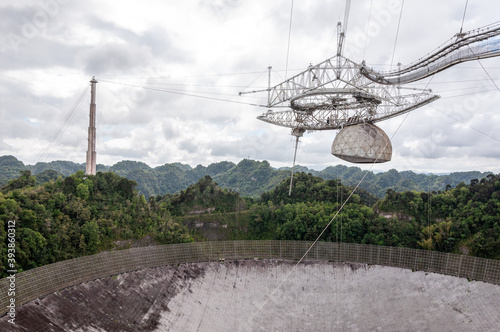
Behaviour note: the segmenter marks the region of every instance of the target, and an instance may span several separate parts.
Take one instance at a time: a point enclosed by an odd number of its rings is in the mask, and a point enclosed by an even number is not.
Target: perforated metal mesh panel
[[[334,139],[331,149],[331,153],[338,158],[355,163],[383,163],[391,160],[392,154],[392,146],[390,140],[383,130],[372,124],[365,123],[346,127],[341,130]]]

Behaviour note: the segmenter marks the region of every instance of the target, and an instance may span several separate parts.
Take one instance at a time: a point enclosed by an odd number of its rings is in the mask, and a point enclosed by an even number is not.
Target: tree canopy
[[[16,221],[16,258],[19,271],[79,256],[117,248],[117,242],[150,238],[156,243],[174,243],[205,239],[195,228],[206,223],[212,225],[208,232],[217,238],[315,240],[321,234],[320,241],[336,241],[417,248],[466,254],[495,259],[500,259],[500,175],[490,175],[482,179],[447,187],[442,191],[397,191],[391,188],[387,190],[384,198],[380,200],[366,190],[345,185],[341,180],[325,180],[310,173],[296,173],[291,192],[289,196],[289,178],[283,179],[272,189],[261,194],[259,198],[241,197],[237,191],[220,187],[214,178],[207,175],[176,193],[146,197],[137,191],[136,182],[111,172],[99,172],[94,176],[86,176],[81,170],[64,178],[57,173],[46,173],[49,182],[39,183],[29,170],[22,170],[20,175],[0,188],[0,274],[5,276],[7,257],[7,234],[9,221]],[[253,176],[266,176],[269,165],[261,162],[260,168],[253,169],[254,161],[246,161],[241,167],[251,170]],[[394,183],[396,172],[388,172],[382,181]],[[177,165],[163,166],[163,169],[174,168],[181,172]],[[228,168],[230,164],[222,164],[215,167]]]

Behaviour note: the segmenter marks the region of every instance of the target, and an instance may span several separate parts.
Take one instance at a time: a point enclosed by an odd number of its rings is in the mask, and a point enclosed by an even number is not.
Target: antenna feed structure
[[[291,135],[297,137],[297,139],[303,136],[303,135],[305,131],[305,129],[301,128],[292,128],[292,132]]]
[[[91,85],[91,97],[89,118],[88,137],[88,147],[86,155],[86,168],[85,175],[96,175],[96,120],[96,83],[98,83],[94,75],[90,81]]]
[[[356,62],[342,55],[350,1],[346,1],[346,14],[344,26],[339,22],[337,26],[337,54],[315,65],[309,65],[306,70],[271,87],[271,67],[269,67],[268,89],[264,90],[268,96],[268,111],[257,117],[261,121],[292,129],[292,135],[299,138],[307,131],[340,130],[330,152],[343,160],[356,163],[375,162],[385,162],[391,160],[392,148],[387,135],[375,123],[408,113],[441,98],[429,89],[406,88],[405,85],[433,75],[454,65],[462,62],[500,56],[500,22],[456,35],[436,50],[408,65],[398,64],[396,71],[378,72],[368,67],[365,61]]]

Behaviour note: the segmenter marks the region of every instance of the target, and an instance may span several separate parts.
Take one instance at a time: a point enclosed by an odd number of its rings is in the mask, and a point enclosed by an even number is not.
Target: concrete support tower
[[[91,92],[90,115],[90,119],[88,131],[88,148],[86,158],[86,170],[85,174],[90,175],[96,175],[96,106],[95,102],[96,90],[96,85],[97,81],[94,75],[91,81]]]

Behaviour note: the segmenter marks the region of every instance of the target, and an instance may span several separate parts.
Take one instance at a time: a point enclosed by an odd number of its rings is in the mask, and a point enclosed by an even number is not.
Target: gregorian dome
[[[332,144],[331,151],[332,155],[349,162],[358,163],[383,163],[391,160],[392,152],[392,146],[389,138],[383,130],[373,124],[365,123],[344,127],[336,136]]]

